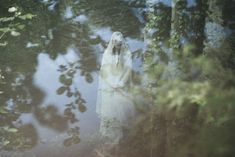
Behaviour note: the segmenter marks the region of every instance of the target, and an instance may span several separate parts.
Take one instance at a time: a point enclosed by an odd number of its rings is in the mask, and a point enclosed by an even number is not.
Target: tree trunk
[[[208,0],[208,7],[209,13],[206,19],[205,29],[206,41],[204,42],[205,46],[204,52],[211,48],[219,48],[226,38],[226,30],[224,26],[223,25],[224,21],[223,18],[223,14],[224,10],[223,9],[223,5],[224,1],[216,0]]]
[[[205,38],[204,31],[206,19],[207,4],[207,0],[196,0],[196,6],[190,9],[192,13],[191,16],[192,18],[190,24],[191,22],[190,28],[191,26],[192,30],[190,33],[193,35],[190,38],[190,45],[191,43],[194,47],[193,52],[195,55],[199,55],[202,54],[203,50],[203,45]]]
[[[182,45],[182,43],[186,40],[187,36],[187,27],[189,20],[188,22],[187,11],[187,0],[172,0],[172,5],[171,26],[171,44],[173,49],[175,50],[179,50]]]

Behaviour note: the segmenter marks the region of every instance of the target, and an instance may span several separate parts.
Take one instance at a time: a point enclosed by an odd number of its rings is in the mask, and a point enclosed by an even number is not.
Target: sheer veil
[[[99,78],[98,93],[97,99],[96,112],[100,115],[101,106],[102,102],[102,97],[101,93],[103,89],[104,90],[108,88],[114,88],[118,86],[125,86],[128,81],[130,82],[131,81],[131,77],[132,63],[131,53],[127,44],[125,40],[120,32],[114,32],[112,35],[107,47],[103,54],[101,65]],[[120,59],[119,64],[122,65],[121,72],[119,76],[119,78],[120,77],[118,82],[115,82],[115,79],[108,80],[107,75],[113,76],[111,74],[114,69],[111,69],[114,60],[116,61],[118,59],[113,57],[113,51],[115,44],[115,39],[117,39],[122,41],[121,52],[119,58]],[[117,80],[117,76],[115,76]]]
[[[99,80],[97,99],[96,107],[96,111],[101,120],[100,131],[102,135],[107,137],[113,141],[118,142],[122,135],[121,127],[125,124],[127,120],[129,115],[134,111],[133,102],[128,98],[130,94],[126,90],[131,81],[132,61],[131,53],[125,40],[123,36],[120,32],[114,32],[108,45],[103,55],[100,71]],[[118,51],[114,49],[119,45]],[[109,125],[111,122],[111,126]]]

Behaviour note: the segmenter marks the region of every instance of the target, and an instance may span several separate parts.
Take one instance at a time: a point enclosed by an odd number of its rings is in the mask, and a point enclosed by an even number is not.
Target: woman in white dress
[[[118,144],[120,139],[122,138],[123,134],[122,128],[126,126],[128,122],[128,118],[134,114],[134,106],[131,100],[131,94],[127,91],[130,86],[131,82],[132,60],[131,53],[123,37],[122,33],[118,32],[114,32],[108,45],[108,46],[103,55],[100,71],[99,84],[97,102],[96,110],[101,120],[100,128],[100,132],[103,137],[107,142],[114,143]]]

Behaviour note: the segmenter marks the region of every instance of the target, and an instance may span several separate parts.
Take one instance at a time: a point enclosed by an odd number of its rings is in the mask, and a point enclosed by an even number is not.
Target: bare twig
[[[99,157],[105,157],[105,155],[101,153],[101,152],[96,149],[94,151],[96,152]]]
[[[1,38],[7,33],[5,32],[1,34],[0,39],[1,41]]]

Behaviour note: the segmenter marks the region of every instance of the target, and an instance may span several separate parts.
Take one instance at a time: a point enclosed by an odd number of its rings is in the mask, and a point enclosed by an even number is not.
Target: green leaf
[[[77,97],[80,97],[81,95],[79,91],[76,91],[74,95]]]
[[[35,15],[29,13],[25,15],[26,17],[26,19],[32,19]]]
[[[14,17],[2,17],[4,18],[0,18],[0,22],[5,22],[12,21],[16,18]]]
[[[21,29],[21,30],[26,26],[22,24],[23,25],[18,25],[17,28]]]
[[[67,95],[68,97],[72,97],[73,95],[73,93],[69,91],[68,90]]]
[[[17,8],[15,7],[10,7],[8,10],[8,12],[12,13],[17,11]]]
[[[15,133],[19,131],[15,128],[8,128],[7,130],[12,133]]]
[[[0,32],[4,32],[4,33],[12,31],[13,31],[15,30],[8,27],[2,27],[4,28],[0,28]]]
[[[57,89],[57,94],[62,95],[65,91],[67,88],[63,86]]]
[[[66,74],[65,76],[64,74],[60,76],[59,80],[61,83],[66,85],[69,86],[72,84],[72,78],[66,78]]]
[[[75,70],[69,70],[67,73],[68,76],[73,77],[76,72]]]
[[[66,79],[64,83],[65,85],[70,86],[72,83],[72,78],[68,78],[70,79]]]
[[[90,39],[90,43],[93,45],[99,44],[101,41],[102,40],[98,37],[96,38]]]
[[[4,108],[0,107],[0,114],[5,114],[10,113]]]
[[[60,75],[59,80],[62,84],[66,79],[66,76],[63,74],[64,75]]]
[[[20,33],[15,31],[11,31],[11,35],[14,36],[19,36],[20,34]]]
[[[0,43],[0,47],[1,45],[2,47],[7,45],[8,44],[5,40],[3,43]]]
[[[91,75],[89,74],[86,75],[86,80],[88,83],[92,83],[93,81],[93,79]]]
[[[63,145],[67,147],[73,145],[74,144],[78,144],[80,142],[80,138],[77,136],[73,136],[75,137],[71,137],[69,138],[64,140]]]
[[[81,103],[79,103],[78,106],[79,111],[83,113],[84,112],[87,110],[86,106]]]
[[[6,140],[2,142],[2,145],[5,146],[9,144],[11,142],[7,140]]]
[[[20,19],[25,20],[27,19],[30,20],[34,17],[36,16],[34,15],[29,13],[24,15],[19,16]]]

